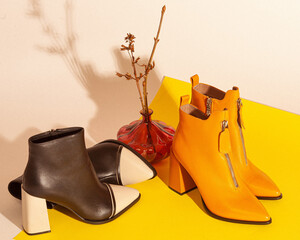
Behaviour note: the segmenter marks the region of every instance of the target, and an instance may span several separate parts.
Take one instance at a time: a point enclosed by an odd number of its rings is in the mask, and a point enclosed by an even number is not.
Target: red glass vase
[[[149,113],[145,114],[142,110],[140,112],[142,116],[142,120],[138,120],[131,122],[131,123],[120,128],[117,134],[118,140],[124,142],[130,146],[138,152],[150,162],[156,162],[165,158],[169,156],[170,150],[175,132],[174,128],[166,125],[164,122],[156,120],[151,120],[151,116],[153,112],[150,108]]]

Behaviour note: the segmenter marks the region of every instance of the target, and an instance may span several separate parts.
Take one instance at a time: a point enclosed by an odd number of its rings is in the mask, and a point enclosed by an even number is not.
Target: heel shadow
[[[159,162],[153,164],[157,172],[157,176],[163,181],[166,186],[169,186],[169,157],[164,159]],[[204,205],[203,202],[202,198],[198,189],[197,188],[195,189],[190,191],[186,193],[197,205],[201,210],[207,214],[208,214]],[[178,193],[174,192],[175,195],[176,193],[179,197],[180,196]]]

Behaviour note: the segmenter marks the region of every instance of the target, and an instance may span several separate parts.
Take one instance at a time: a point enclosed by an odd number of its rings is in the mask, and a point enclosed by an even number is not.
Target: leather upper
[[[208,209],[216,215],[225,218],[246,221],[266,222],[270,220],[270,217],[262,205],[241,180],[239,176],[233,168],[237,184],[235,184],[230,167],[226,158],[224,151],[230,156],[232,155],[228,134],[223,135],[224,131],[223,126],[224,121],[228,121],[228,110],[214,111],[210,116],[206,116],[203,112],[191,105],[187,104],[180,107],[179,114],[179,122],[174,139],[172,147],[172,152],[181,165],[185,168],[196,184],[205,203]]]
[[[29,139],[29,157],[23,178],[23,189],[28,193],[33,196],[45,199],[71,209],[84,219],[91,221],[98,221],[107,219],[114,215],[115,207],[114,199],[110,188],[108,184],[103,184],[99,182],[95,171],[90,160],[85,147],[84,138],[84,130],[81,128],[67,128],[43,133],[34,136]]]
[[[143,164],[150,169],[148,170],[153,172],[153,177],[157,175],[156,171],[147,160],[145,160],[142,156],[129,146],[119,141],[110,139],[99,143],[90,148],[87,149],[88,154],[98,177],[99,181],[104,182],[110,184],[114,184],[123,185],[122,180],[120,172],[120,155],[123,148],[126,148],[142,162],[139,164]],[[21,199],[21,193],[22,175],[9,183],[8,188],[10,194],[16,198]],[[52,207],[48,201],[48,208]],[[139,169],[140,171],[143,169]]]
[[[239,90],[237,87],[233,87],[233,89],[226,92],[211,86],[199,82],[199,77],[196,75],[191,78],[192,86],[192,98],[191,103],[202,111],[207,113],[207,102],[209,98],[211,102],[210,107],[210,111],[211,113],[225,109],[228,109],[229,116],[228,129],[229,130],[232,148],[232,161],[234,166],[241,176],[241,177],[255,195],[261,197],[277,197],[281,195],[279,188],[276,185],[265,173],[253,165],[253,163],[248,159],[245,146],[243,142],[244,141],[243,137],[244,125],[242,114],[242,107]]]
[[[104,142],[100,144],[98,144],[88,149],[87,150],[89,155],[91,159],[98,178],[101,181],[108,183],[122,185],[122,184],[120,176],[120,168],[119,170],[120,157],[123,146],[115,143],[109,142]]]

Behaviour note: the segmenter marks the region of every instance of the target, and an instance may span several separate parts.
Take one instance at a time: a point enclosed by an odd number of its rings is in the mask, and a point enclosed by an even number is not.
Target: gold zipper
[[[239,186],[237,181],[236,178],[233,167],[231,161],[230,157],[228,153],[223,154],[225,155],[227,162],[230,172],[233,182],[236,188],[237,187]],[[226,128],[228,128],[228,122],[229,121],[226,120],[222,121],[222,132],[225,131]]]
[[[248,161],[246,152],[245,143],[242,131],[242,124],[243,126],[240,112],[241,111],[242,103],[240,98],[239,97],[237,101],[238,113],[238,118],[239,130],[242,143],[243,148],[243,152],[246,165],[248,164]]]
[[[227,162],[228,165],[230,170],[231,176],[233,180],[235,187],[238,187],[239,186],[236,179],[234,171],[232,165],[231,160],[228,153],[225,154],[225,155]]]
[[[210,116],[211,113],[212,101],[211,97],[208,97],[206,101],[206,115],[209,116]]]

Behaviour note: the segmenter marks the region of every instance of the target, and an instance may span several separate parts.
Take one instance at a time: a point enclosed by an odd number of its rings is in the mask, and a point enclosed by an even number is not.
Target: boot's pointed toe
[[[126,148],[123,147],[121,151],[120,162],[120,175],[122,184],[125,185],[133,184],[145,181],[150,179],[154,177],[155,175],[154,171],[146,165],[147,164],[143,161],[131,151]]]
[[[111,184],[122,185],[126,185],[139,183],[151,179],[157,175],[155,168],[144,158],[132,148],[126,144],[117,140],[110,139],[99,143],[92,147],[88,149],[88,152],[96,172],[99,180]]]
[[[247,220],[251,222],[256,222],[259,224],[267,224],[271,223],[271,218],[269,214],[262,204],[258,201],[259,202],[255,201],[258,199],[255,199],[256,197],[252,195],[252,193],[248,193],[255,197],[251,199],[250,196],[244,203],[244,209],[245,219],[249,219]]]
[[[240,194],[239,197],[236,202],[233,202],[233,206],[239,206],[235,208],[237,211],[237,220],[239,220],[239,216],[243,216],[243,219],[246,221],[258,224],[267,224],[271,223],[270,219],[271,219],[270,215],[260,201],[257,200],[257,199],[245,184],[243,184],[239,190],[244,194]]]
[[[272,179],[258,168],[249,161],[248,163],[250,169],[251,167],[251,171],[248,171],[249,175],[245,176],[245,179],[247,179],[247,184],[249,185],[252,192],[254,194],[260,199],[270,200],[274,199],[281,199],[282,195],[279,189],[276,184],[272,181]]]
[[[265,225],[271,223],[270,219],[271,219],[270,215],[262,204],[253,194],[246,185],[239,181],[239,186],[232,191],[228,191],[228,187],[218,192],[223,196],[216,196],[215,194],[216,201],[212,201],[207,197],[203,199],[204,205],[209,215],[225,221],[240,223],[259,224]]]
[[[128,187],[116,185],[109,184],[111,185],[109,185],[113,193],[114,198],[115,202],[115,212],[114,214],[115,216],[125,211],[126,210],[139,200],[140,196],[140,194],[138,190]]]
[[[204,203],[206,209],[211,216],[221,220],[230,221],[228,222],[245,223],[262,225],[271,224],[271,218],[269,214],[264,207],[250,191],[247,193],[243,192],[243,195],[238,196],[234,199],[228,204],[228,202],[223,204],[223,202],[219,203],[219,208],[215,208],[216,210],[211,211],[209,207]]]

